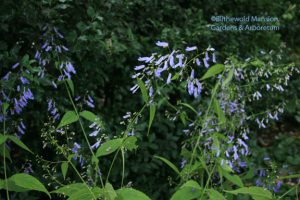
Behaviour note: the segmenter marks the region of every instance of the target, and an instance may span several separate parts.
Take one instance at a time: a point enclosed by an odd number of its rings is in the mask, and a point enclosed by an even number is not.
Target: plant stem
[[[5,149],[6,142],[4,142],[3,145],[3,156],[4,170],[5,184],[6,190],[6,194],[7,200],[11,199],[10,198],[9,196],[8,185],[7,175],[6,166],[6,147]],[[5,117],[6,111],[5,112],[3,108],[3,134],[5,138],[6,132],[6,126],[5,121],[6,121]]]

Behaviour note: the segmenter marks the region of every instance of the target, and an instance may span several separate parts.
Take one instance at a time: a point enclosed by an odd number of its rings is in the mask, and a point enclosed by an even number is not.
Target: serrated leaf
[[[117,200],[151,200],[147,195],[140,191],[136,190],[132,188],[124,188],[120,189],[116,191],[117,195]]]
[[[80,112],[79,115],[85,119],[92,122],[95,122],[97,118],[97,116],[93,113],[89,111],[83,110],[85,111]]]
[[[212,77],[222,72],[225,68],[223,64],[216,64],[214,65],[208,69],[208,71],[204,74],[200,80],[204,80],[208,78]]]
[[[138,80],[138,85],[141,90],[143,99],[145,103],[147,103],[149,98],[148,95],[145,84],[144,83],[142,80],[138,79],[137,82]]]
[[[148,131],[148,135],[152,124],[152,122],[153,122],[156,110],[156,106],[153,104],[151,104],[150,107],[150,114],[149,118]]]
[[[237,195],[238,194],[245,194],[249,195],[255,200],[255,199],[266,200],[272,200],[272,193],[269,191],[261,187],[252,186],[250,187],[246,187],[240,188],[236,190],[230,191],[226,191],[225,189],[225,192]]]
[[[179,175],[180,175],[180,172],[176,166],[171,162],[165,158],[158,156],[154,156],[154,158],[156,158],[162,161],[166,164],[172,169]]]
[[[106,142],[102,144],[101,145],[98,149],[96,153],[96,155],[97,157],[102,156],[108,155],[112,153],[117,150],[117,149],[121,147],[123,140],[120,138],[116,139],[113,139]]]
[[[63,176],[64,180],[66,177],[66,176],[68,169],[68,162],[63,162],[61,165],[61,169]]]
[[[7,137],[14,143],[20,147],[30,152],[31,153],[33,153],[22,141],[17,138],[18,137],[12,136],[11,135]]]
[[[51,197],[50,194],[44,186],[39,180],[32,176],[28,174],[22,173],[18,174],[16,174],[10,177],[9,180],[13,182],[18,186],[26,189],[40,191],[45,193],[50,197]]]
[[[219,192],[213,189],[207,189],[206,192],[210,199],[211,200],[226,200],[226,198]]]
[[[75,122],[79,120],[79,118],[75,112],[76,111],[67,111],[64,115],[59,124],[57,128],[57,129],[70,124]]]
[[[74,86],[73,81],[69,79],[65,79],[67,83],[67,85],[68,85],[71,92],[72,96],[74,96]]]
[[[137,138],[134,136],[129,136],[131,137],[127,137],[124,142],[123,145],[124,147],[130,151],[131,151],[137,148],[136,141],[137,143]]]

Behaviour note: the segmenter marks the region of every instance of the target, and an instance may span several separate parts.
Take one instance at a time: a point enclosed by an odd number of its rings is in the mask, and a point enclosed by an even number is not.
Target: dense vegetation
[[[300,104],[299,100],[300,88],[299,74],[300,16],[298,1],[263,0],[207,1],[192,0],[186,1],[148,1],[144,0],[110,1],[51,0],[35,1],[2,0],[0,6],[0,98],[1,112],[0,116],[1,132],[0,143],[1,165],[0,194],[2,199],[45,199],[51,195],[52,199],[102,199],[148,199],[198,199],[299,199],[300,152],[299,143]],[[230,16],[271,16],[279,18],[280,31],[211,31],[208,26],[214,24],[210,18],[215,15]]]

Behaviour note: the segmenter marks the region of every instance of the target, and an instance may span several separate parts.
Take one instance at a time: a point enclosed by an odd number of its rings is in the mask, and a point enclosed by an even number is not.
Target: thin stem
[[[277,199],[281,199],[293,190],[298,187],[299,184],[297,184],[297,185],[293,187],[282,195],[283,196],[281,196]]]
[[[6,166],[6,147],[5,149],[6,142],[4,142],[3,145],[3,156],[4,170],[5,184],[6,190],[6,194],[7,200],[11,199],[10,198],[9,196],[8,185],[7,175]],[[5,138],[6,132],[6,126],[5,121],[6,123],[5,115],[6,113],[3,108],[3,134]]]
[[[92,149],[86,133],[81,120],[76,106],[72,98],[72,96],[70,92],[70,89],[69,89],[67,84],[64,78],[64,84],[66,88],[68,95],[70,101],[77,116],[79,120],[78,120],[82,131],[85,139],[87,143],[91,153],[93,157],[96,157]],[[104,187],[103,181],[101,176],[99,176],[102,187]],[[98,165],[96,165],[96,170],[100,170]],[[62,75],[61,69],[60,71],[61,75]],[[97,181],[96,179],[95,181]]]
[[[208,181],[207,179],[206,184],[201,194],[200,200],[202,200],[204,194],[206,189],[207,189],[208,186],[210,182],[210,180],[216,166],[216,164],[214,164],[213,168],[209,174]]]
[[[202,124],[204,124],[207,119],[209,113],[211,109],[212,103],[217,91],[218,87],[220,86],[220,82],[218,82],[215,86],[213,90],[212,96],[208,107],[206,111],[204,119]],[[193,149],[191,159],[189,164],[189,168],[190,168],[188,173],[189,175],[192,165],[193,161],[194,161],[197,148],[199,146],[200,138],[201,140],[201,136],[199,133],[199,136],[197,138],[196,143]]]
[[[123,148],[121,148],[121,151],[122,155],[121,153],[122,157],[122,176],[121,185],[121,189],[123,186],[124,179],[125,173],[125,154],[124,156],[125,153]]]

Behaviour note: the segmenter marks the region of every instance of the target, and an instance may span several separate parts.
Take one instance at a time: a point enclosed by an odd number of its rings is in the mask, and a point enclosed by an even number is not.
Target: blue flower
[[[195,46],[191,47],[186,47],[186,49],[185,49],[187,52],[197,50],[197,47]]]
[[[78,143],[75,142],[73,146],[72,151],[73,153],[78,154],[78,152],[81,147]]]
[[[14,69],[18,67],[19,65],[19,63],[15,63],[12,67],[12,69]]]
[[[168,76],[166,83],[168,84],[171,83],[171,79],[172,75],[173,74],[169,73]]]
[[[157,41],[156,44],[157,46],[165,48],[168,47],[168,43],[166,42]]]

